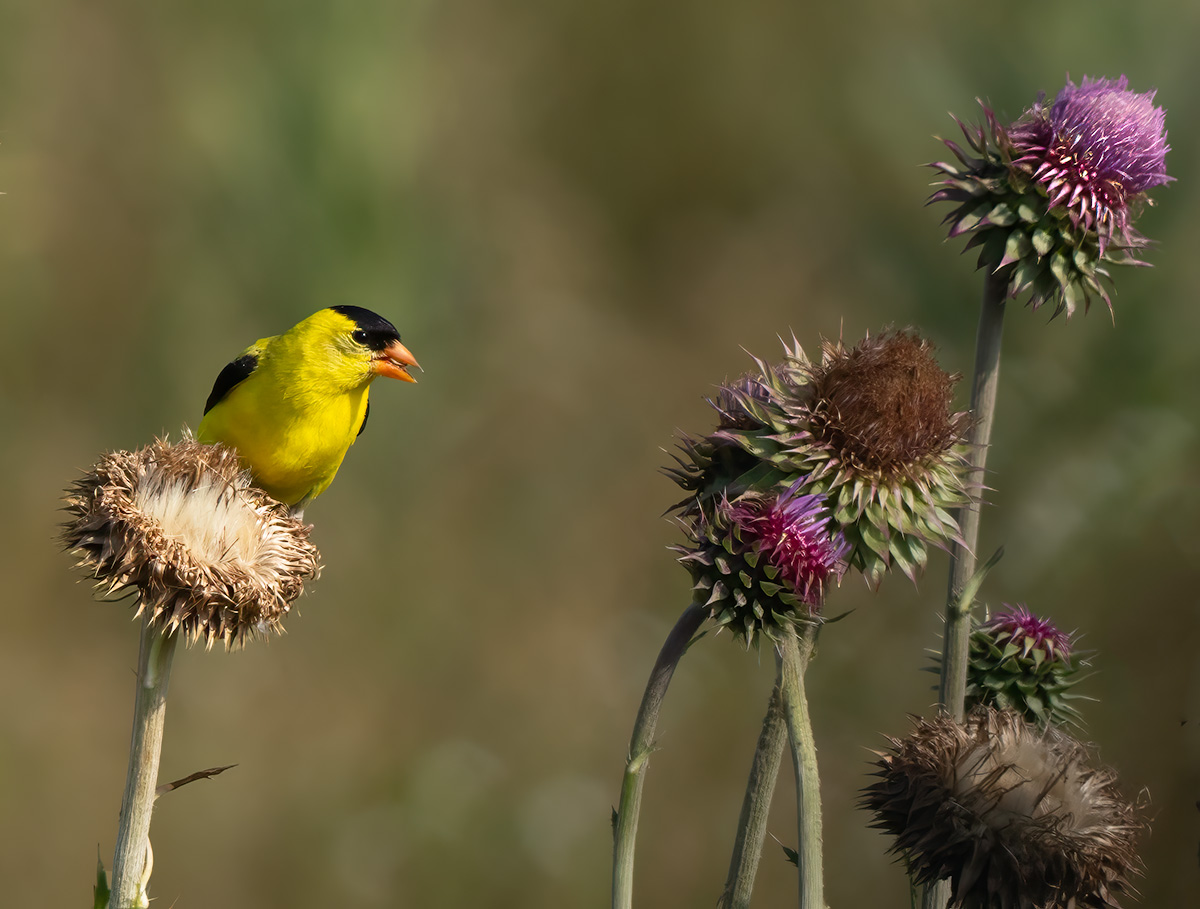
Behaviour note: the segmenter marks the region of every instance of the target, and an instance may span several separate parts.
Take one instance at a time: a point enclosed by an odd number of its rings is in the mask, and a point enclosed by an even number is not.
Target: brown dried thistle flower
[[[1132,805],[1120,795],[1113,771],[1091,767],[1088,748],[1056,729],[1040,731],[1010,710],[979,709],[960,724],[947,717],[918,720],[914,732],[905,740],[891,739],[891,751],[881,754],[876,775],[881,779],[864,790],[860,804],[875,814],[873,825],[894,836],[892,851],[905,855],[919,884],[950,878],[952,891],[951,906],[972,909],[1050,909],[1054,907],[1113,909],[1120,894],[1131,890],[1128,879],[1140,869],[1134,841],[1142,826]]]
[[[922,472],[927,462],[942,455],[960,441],[969,415],[951,412],[956,376],[944,372],[934,358],[930,344],[912,332],[889,332],[849,349],[827,341],[822,362],[805,368],[812,386],[811,424],[814,437],[836,452],[845,469],[877,473],[882,477]]]
[[[89,570],[106,597],[136,591],[137,615],[148,613],[150,622],[168,632],[181,631],[190,643],[204,638],[206,649],[219,639],[228,649],[244,644],[249,637],[282,631],[282,620],[308,580],[319,575],[318,552],[308,539],[308,527],[289,514],[286,507],[252,485],[232,448],[187,440],[172,445],[162,439],[138,451],[109,453],[67,491],[66,510],[71,516],[60,537],[66,548],[80,556],[78,566]]]

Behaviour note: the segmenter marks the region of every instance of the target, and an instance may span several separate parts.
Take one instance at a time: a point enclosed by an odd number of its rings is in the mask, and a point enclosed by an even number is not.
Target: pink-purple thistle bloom
[[[1113,236],[1128,245],[1136,245],[1130,233],[1127,200],[1140,193],[1174,179],[1166,174],[1165,156],[1169,149],[1165,127],[1165,111],[1152,103],[1156,92],[1137,93],[1129,90],[1125,75],[1115,80],[1085,77],[1079,87],[1069,80],[1048,110],[1040,100],[1007,133],[1018,155],[1013,166],[1032,168],[1034,179],[1045,187],[1051,208],[1064,206],[1075,224],[1098,231],[1101,255]]]
[[[959,121],[967,146],[944,140],[956,160],[931,163],[939,178],[929,202],[951,202],[955,207],[946,217],[950,236],[970,235],[967,248],[979,248],[979,267],[1005,280],[1009,299],[1027,293],[1032,309],[1053,302],[1056,315],[1064,310],[1069,318],[1081,302],[1086,310],[1094,296],[1103,299],[1111,312],[1110,265],[1145,265],[1136,255],[1149,241],[1132,227],[1147,191],[1173,179],[1166,174],[1167,137],[1164,110],[1154,104],[1155,92],[1134,93],[1123,75],[1118,80],[1085,78],[1080,86],[1069,81],[1050,106],[1040,99],[1015,122],[1005,127],[985,105],[983,125],[973,128]]]
[[[825,585],[831,575],[839,575],[849,548],[841,534],[831,532],[829,515],[822,495],[802,495],[796,493],[805,480],[801,480],[773,501],[729,505],[729,514],[732,521],[741,531],[742,540],[753,544],[802,602],[818,608],[823,600]]]
[[[823,494],[800,494],[807,476],[781,492],[748,492],[732,501],[724,498],[683,522],[693,545],[675,547],[680,561],[693,577],[693,597],[704,606],[706,617],[752,644],[760,633],[774,639],[782,628],[818,618],[830,579],[840,579],[845,570],[849,547],[831,520]]]
[[[1041,649],[1049,659],[1068,660],[1071,652],[1071,640],[1068,634],[1058,629],[1051,621],[1039,618],[1022,605],[1011,606],[1005,603],[1006,609],[996,613],[981,626],[980,630],[999,640],[1010,641],[1020,646],[1023,656],[1036,649]]]

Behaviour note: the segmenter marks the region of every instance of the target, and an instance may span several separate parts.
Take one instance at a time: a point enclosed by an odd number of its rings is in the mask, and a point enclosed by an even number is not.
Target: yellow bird
[[[280,335],[259,340],[220,371],[207,402],[196,437],[204,443],[222,442],[234,447],[260,487],[298,513],[331,484],[347,452],[365,426],[368,415],[368,387],[378,375],[415,383],[407,368],[420,366],[402,342],[394,325],[374,312],[356,306],[337,306],[317,312]]]

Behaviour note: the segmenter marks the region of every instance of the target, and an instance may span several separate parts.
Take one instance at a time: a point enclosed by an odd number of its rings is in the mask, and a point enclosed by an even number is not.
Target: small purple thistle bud
[[[830,576],[841,577],[849,548],[841,533],[829,531],[830,517],[825,507],[825,496],[818,494],[797,494],[806,481],[806,477],[795,483],[786,491],[773,500],[733,504],[728,507],[729,518],[741,532],[741,539],[753,545],[778,571],[780,577],[805,604],[818,609],[823,600],[825,585]]]
[[[1032,613],[1023,605],[1012,606],[1004,604],[1006,608],[993,616],[980,626],[980,631],[987,633],[997,640],[1009,641],[1021,645],[1023,657],[1036,649],[1042,650],[1048,659],[1065,661],[1069,659],[1071,652],[1071,637],[1059,629],[1051,621],[1040,618]]]
[[[1031,169],[1033,178],[1045,187],[1051,208],[1065,206],[1074,224],[1097,231],[1101,254],[1114,236],[1130,244],[1128,200],[1139,193],[1172,180],[1166,173],[1165,158],[1168,149],[1164,109],[1153,104],[1154,90],[1140,94],[1129,90],[1125,75],[1116,80],[1084,78],[1079,87],[1069,80],[1048,111],[1039,101],[1008,133],[1018,156],[1013,165]]]

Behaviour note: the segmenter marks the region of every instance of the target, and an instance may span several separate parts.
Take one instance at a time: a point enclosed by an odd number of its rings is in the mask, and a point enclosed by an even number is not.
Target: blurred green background
[[[175,661],[162,772],[169,779],[220,763],[239,767],[162,799],[153,825],[156,905],[185,907],[604,907],[609,896],[610,818],[636,705],[657,648],[687,599],[687,579],[665,548],[677,535],[662,513],[678,493],[658,471],[677,431],[710,428],[706,396],[793,330],[804,345],[892,325],[920,327],[952,371],[969,371],[981,279],[923,204],[938,143],[983,95],[1007,119],[1070,76],[1124,74],[1168,108],[1171,184],[1139,223],[1158,242],[1152,268],[1119,273],[1115,328],[1103,307],[1068,323],[1017,307],[1010,313],[981,552],[1007,548],[983,595],[1049,614],[1097,652],[1086,731],[1153,819],[1142,905],[1197,905],[1200,826],[1200,523],[1196,248],[1200,6],[1175,3],[864,4],[628,2],[116,2],[0,1],[0,461],[5,479],[0,545],[6,601],[0,647],[0,866],[7,906],[87,906],[97,848],[109,864],[127,754],[137,636],[127,605],[96,604],[55,544],[61,490],[102,452],[196,425],[216,371],[246,345],[330,304],[359,303],[392,318],[427,371],[417,386],[377,383],[370,426],[329,493],[307,512],[326,565],[280,639],[233,654],[188,650]],[[903,875],[853,804],[874,749],[933,701],[926,651],[937,646],[946,557],[936,554],[919,590],[897,576],[873,596],[855,578],[829,602],[851,617],[827,630],[809,679],[825,791],[828,899],[834,907],[906,907]],[[637,866],[640,907],[711,906],[719,893],[773,661],[723,638],[706,639],[686,657],[667,702],[648,779]],[[795,905],[794,873],[771,844],[758,881],[760,906]],[[791,772],[785,768],[771,829],[794,845]]]

